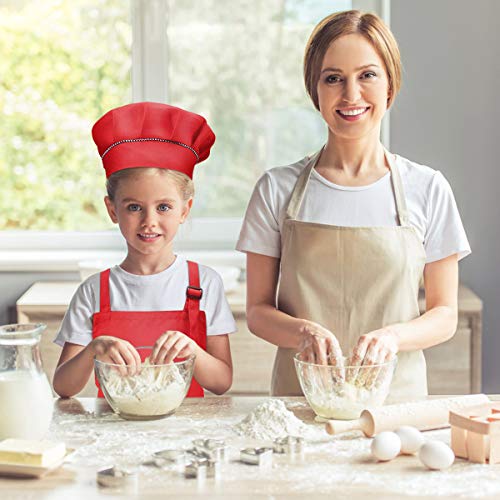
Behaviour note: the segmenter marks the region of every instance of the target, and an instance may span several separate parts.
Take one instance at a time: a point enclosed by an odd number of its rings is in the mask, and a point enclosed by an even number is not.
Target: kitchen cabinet
[[[481,365],[482,303],[478,296],[462,284],[459,289],[459,317],[457,333],[451,340],[425,351],[428,367],[429,393],[434,394],[461,394],[481,392]],[[240,284],[237,289],[228,293],[227,297],[238,326],[238,332],[230,336],[234,368],[234,383],[229,393],[233,395],[260,395],[267,394],[269,390],[275,347],[251,334],[246,326],[245,303],[245,284]],[[42,357],[46,371],[51,381],[61,349],[53,341],[65,311],[74,292],[78,286],[79,282],[36,282],[16,302],[18,322],[43,322],[48,326],[41,343]],[[80,395],[85,396],[94,396],[96,392],[92,379]],[[425,309],[425,300],[422,292],[418,302],[422,313]]]

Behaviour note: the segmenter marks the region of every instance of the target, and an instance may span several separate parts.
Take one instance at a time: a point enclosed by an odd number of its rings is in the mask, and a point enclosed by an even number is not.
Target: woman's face
[[[389,95],[388,79],[384,63],[371,43],[363,36],[359,34],[351,34],[340,37],[331,44],[325,54],[317,87],[320,111],[330,130],[336,137],[348,139],[358,139],[373,134],[379,137],[381,121],[387,108],[387,102]]]

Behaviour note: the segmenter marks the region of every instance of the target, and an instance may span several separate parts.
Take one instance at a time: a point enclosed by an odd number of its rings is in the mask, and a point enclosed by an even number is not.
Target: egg
[[[395,432],[385,431],[376,435],[373,439],[371,445],[371,454],[377,459],[381,461],[388,461],[393,459],[400,453],[401,445],[401,441],[399,437]]]
[[[403,426],[398,428],[395,432],[399,437],[401,441],[401,453],[409,455],[414,454],[418,451],[424,442],[424,438],[422,434],[419,430],[414,427],[410,426]]]
[[[448,468],[454,462],[455,456],[452,450],[445,443],[438,441],[429,441],[422,445],[419,451],[419,459],[424,465],[430,469],[437,470],[442,470]]]

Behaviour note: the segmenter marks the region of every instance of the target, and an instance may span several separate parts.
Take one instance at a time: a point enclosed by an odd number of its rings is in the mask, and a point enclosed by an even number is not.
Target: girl
[[[427,395],[426,366],[422,349],[444,342],[455,333],[457,321],[458,260],[471,252],[450,186],[440,172],[386,151],[380,140],[381,119],[394,101],[401,84],[401,64],[399,50],[392,33],[376,15],[347,11],[328,16],[316,26],[307,44],[304,61],[304,78],[307,91],[325,123],[328,133],[326,144],[319,152],[294,164],[269,170],[259,180],[250,201],[237,248],[247,253],[247,317],[250,330],[260,337],[278,346],[273,373],[272,394],[281,396],[302,394],[293,365],[293,355],[300,350],[306,360],[320,364],[341,364],[343,352],[353,365],[376,365],[397,355],[398,361],[391,388],[392,398],[415,398]],[[418,305],[419,284],[423,275],[425,286],[426,312],[420,317]]]
[[[150,361],[155,364],[171,362],[174,358],[195,355],[194,376],[187,396],[204,396],[203,388],[222,395],[232,384],[232,365],[228,335],[237,329],[225,297],[221,277],[210,268],[190,262],[172,252],[172,244],[180,224],[184,223],[191,209],[194,192],[192,178],[194,166],[208,157],[215,136],[203,117],[168,105],[144,102],[131,104],[111,110],[97,121],[92,132],[107,175],[107,194],[105,202],[111,220],[118,225],[127,245],[127,256],[121,264],[89,278],[77,290],[65,315],[55,342],[63,347],[53,381],[54,389],[61,397],[72,397],[83,388],[92,374],[94,359],[127,366],[133,373],[142,362],[135,347],[153,345]]]

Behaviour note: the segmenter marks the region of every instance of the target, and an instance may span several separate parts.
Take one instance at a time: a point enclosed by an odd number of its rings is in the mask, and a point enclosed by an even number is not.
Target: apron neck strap
[[[310,158],[304,169],[300,175],[296,183],[289,202],[286,212],[286,219],[296,219],[302,203],[312,171],[316,165],[324,148],[324,147]]]
[[[286,219],[296,219],[301,207],[306,190],[313,170],[318,162],[324,147],[321,150],[311,157],[299,177],[296,183],[289,202],[286,212]],[[385,157],[389,165],[391,172],[391,179],[399,222],[400,226],[408,226],[408,215],[403,187],[400,173],[393,156],[384,148]]]
[[[110,312],[110,302],[109,285],[110,269],[100,272],[100,312],[105,313]]]
[[[391,172],[391,179],[399,222],[400,226],[408,226],[409,224],[406,202],[401,176],[393,155],[384,148],[385,157],[389,165]]]

